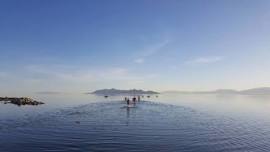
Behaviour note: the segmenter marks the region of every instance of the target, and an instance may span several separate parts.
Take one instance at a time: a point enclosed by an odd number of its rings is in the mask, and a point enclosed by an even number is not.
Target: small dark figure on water
[[[130,102],[129,98],[126,99],[127,105],[131,104],[130,103]]]
[[[136,101],[136,97],[133,97],[132,100],[135,104]]]
[[[140,96],[138,96],[138,102],[140,102]]]

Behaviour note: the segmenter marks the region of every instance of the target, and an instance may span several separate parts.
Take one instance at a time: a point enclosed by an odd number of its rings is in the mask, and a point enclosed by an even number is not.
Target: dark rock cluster
[[[6,103],[10,103],[15,104],[19,106],[24,105],[36,105],[45,104],[42,102],[40,102],[32,99],[28,97],[19,97],[21,98],[13,97],[0,97],[0,101],[4,101],[5,105]]]

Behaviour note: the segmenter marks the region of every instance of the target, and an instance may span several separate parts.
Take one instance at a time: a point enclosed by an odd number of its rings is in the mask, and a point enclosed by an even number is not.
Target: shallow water
[[[266,151],[270,151],[270,120],[269,116],[270,112],[270,98],[266,96],[244,96],[236,95],[232,96],[208,95],[196,95],[162,94],[158,98],[154,97],[148,98],[137,104],[135,108],[127,108],[125,103],[119,97],[111,97],[107,99],[90,95],[83,95],[79,96],[71,95],[50,95],[36,96],[47,104],[35,107],[30,106],[20,107],[13,105],[8,105],[0,104],[0,151],[14,152],[49,151],[160,151],[203,151],[207,152],[216,151],[250,151],[254,152]]]

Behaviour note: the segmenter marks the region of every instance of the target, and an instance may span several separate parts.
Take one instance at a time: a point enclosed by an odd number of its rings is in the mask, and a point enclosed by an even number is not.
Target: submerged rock
[[[5,105],[6,103],[10,103],[15,104],[19,106],[24,105],[37,105],[44,104],[43,102],[37,101],[31,98],[27,97],[19,97],[21,98],[15,97],[0,97],[0,101],[4,101]]]

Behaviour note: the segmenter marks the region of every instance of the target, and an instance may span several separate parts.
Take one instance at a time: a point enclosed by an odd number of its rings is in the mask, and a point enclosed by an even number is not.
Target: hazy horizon
[[[205,90],[228,89],[242,90],[259,87],[270,87],[270,59],[270,8],[270,1],[265,0],[257,1],[233,0],[219,1],[177,1],[173,0],[165,1],[124,1],[120,0],[114,1],[76,1],[68,0],[63,3],[56,1],[33,1],[5,0],[0,2],[0,54],[0,69],[1,94],[18,94],[40,92],[84,92],[107,88],[131,89],[133,88],[158,91],[177,90],[201,91]]]

